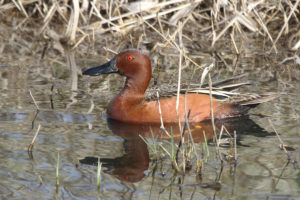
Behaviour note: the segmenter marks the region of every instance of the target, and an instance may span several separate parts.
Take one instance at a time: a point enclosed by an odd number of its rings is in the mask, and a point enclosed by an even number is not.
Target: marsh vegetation
[[[13,0],[0,0],[0,92],[1,175],[0,188],[1,198],[49,199],[53,198],[62,199],[76,198],[83,199],[142,199],[224,199],[299,198],[299,167],[300,59],[299,55],[300,39],[300,0],[272,1],[233,1],[221,0],[209,1],[193,0],[148,1],[70,0]],[[184,123],[173,126],[133,126],[106,119],[105,111],[107,104],[123,87],[123,79],[116,75],[95,78],[81,77],[82,70],[109,60],[118,52],[131,48],[140,49],[149,55],[152,61],[153,77],[150,85],[158,88],[159,95],[174,89],[174,94],[185,86],[206,85],[209,92],[210,78],[213,83],[244,74],[238,81],[250,82],[233,93],[251,92],[256,93],[277,92],[279,97],[254,109],[249,118],[211,121],[197,124]],[[28,156],[27,149],[36,133],[36,140]]]

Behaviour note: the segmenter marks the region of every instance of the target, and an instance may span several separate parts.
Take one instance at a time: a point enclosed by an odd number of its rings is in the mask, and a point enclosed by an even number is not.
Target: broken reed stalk
[[[94,109],[95,105],[93,99],[90,99],[90,107],[86,114],[91,114]]]
[[[289,154],[285,147],[285,146],[277,131],[274,126],[271,120],[269,119],[268,118],[269,123],[276,134],[279,141],[280,142],[280,146],[282,146],[282,148],[286,154],[288,158],[289,161],[291,159]]]
[[[223,124],[221,127],[221,129],[219,134],[219,138],[218,138],[216,143],[218,148],[219,148],[219,147],[221,143],[221,139],[225,128]]]
[[[35,99],[32,94],[31,90],[29,90],[30,95],[35,105],[37,110],[39,111],[40,110],[38,105]]]
[[[240,53],[237,47],[234,37],[234,29],[233,29],[231,34],[230,35],[231,39],[235,49],[237,55],[241,54]]]
[[[183,131],[182,128],[181,123],[179,110],[178,110],[180,102],[180,92],[181,80],[182,62],[182,53],[183,49],[182,38],[182,31],[179,31],[178,37],[179,41],[180,51],[179,49],[180,56],[179,54],[178,77],[177,86],[176,105],[176,112],[178,121],[179,131],[181,132]],[[182,155],[183,162],[182,160],[182,168],[185,173],[185,158],[184,153],[185,149],[183,147],[181,152],[182,152],[183,157]],[[181,135],[180,139],[180,143],[181,145],[184,144],[184,132]],[[178,146],[175,158],[176,160],[177,163],[178,161],[178,153],[180,149],[180,146]],[[180,21],[178,27],[182,27],[182,23]],[[185,106],[186,108],[186,101],[184,101]],[[187,113],[184,114],[187,115]]]
[[[60,156],[58,151],[57,155],[57,159],[56,172],[56,186],[59,186],[60,182],[59,177],[60,179],[59,174],[60,160]]]
[[[185,121],[184,126],[182,130],[180,129],[181,132],[180,139],[177,149],[175,157],[177,163],[178,163],[179,155],[178,157],[179,153],[179,152],[184,143],[184,136],[189,122],[186,120],[189,118],[191,111],[192,110],[189,110],[186,118],[186,115],[185,117]],[[184,173],[185,171],[185,152],[184,148],[182,148],[183,162],[182,166]],[[186,108],[186,105],[185,106]]]
[[[234,129],[234,134],[233,138],[232,136],[228,131],[224,125],[222,125],[221,128],[219,135],[219,139],[218,137],[216,144],[217,144],[217,151],[222,162],[224,157],[225,156],[226,161],[230,161],[234,160],[234,164],[236,164],[237,158],[237,146],[236,139],[237,139],[236,135],[236,131]],[[231,138],[229,138],[230,146],[230,151],[229,155],[225,155],[225,153],[223,157],[221,156],[220,147],[222,136],[224,132]]]
[[[211,121],[214,135],[214,139],[216,143],[217,141],[217,137],[215,125],[214,120],[214,114],[212,98],[213,98],[212,95],[212,83],[210,73],[208,73],[209,83],[209,89],[210,105],[210,109]]]
[[[100,191],[101,177],[101,173],[102,163],[100,161],[100,157],[99,156],[98,161],[97,165],[98,163],[97,167],[98,165],[97,170],[97,191],[99,192]]]
[[[112,54],[117,55],[119,53],[107,47],[103,47],[103,49],[107,52],[114,53]]]
[[[172,137],[170,135],[165,128],[163,121],[161,108],[160,103],[159,94],[157,91],[158,105],[159,112],[161,125],[160,127],[164,132],[165,133],[170,137]]]
[[[236,132],[235,130],[234,133],[234,160],[236,164],[237,160],[237,145],[236,138],[237,140]]]
[[[214,113],[213,106],[212,97],[213,99],[212,94],[212,82],[210,74],[210,72],[208,73],[209,83],[209,92],[210,104],[211,120],[213,131],[214,137],[214,141],[216,145],[218,154],[220,160],[222,161],[222,159],[219,147],[217,144],[218,143],[217,138],[216,129],[214,121]]]
[[[187,128],[190,140],[192,144],[194,155],[195,155],[197,160],[197,165],[200,161],[200,157],[197,152],[193,137],[191,133],[190,125],[189,124],[189,120],[188,116],[185,115],[186,119],[185,118],[186,122]],[[191,111],[192,110],[189,110],[189,114]],[[198,166],[197,167],[198,169]]]
[[[49,97],[50,97],[50,106],[53,111],[54,109],[54,103],[53,98],[54,94],[53,96],[54,92],[54,84],[52,84],[51,87],[50,92],[51,90],[51,93]]]
[[[229,153],[228,155],[223,154],[226,159],[226,161],[231,162],[229,163],[234,163],[236,162],[235,157],[235,142],[233,137],[232,136],[229,140],[229,146],[230,144]]]
[[[178,164],[176,160],[175,151],[175,144],[173,132],[172,127],[171,128],[171,158],[173,167],[175,168],[178,173],[180,170],[178,166]]]
[[[179,151],[182,146],[184,142],[185,141],[181,139],[179,142],[178,147],[176,154],[176,161],[178,159],[178,155]],[[181,132],[181,136],[179,137],[184,138],[185,133],[187,128],[187,120],[184,124],[183,130]],[[188,118],[189,118],[191,110],[189,110],[187,117]]]
[[[33,146],[34,148],[34,143],[40,130],[41,126],[40,124],[39,124],[36,132],[33,138],[31,143],[28,147],[28,152],[32,152]]]
[[[207,138],[205,132],[206,131],[203,131],[204,141],[204,147],[206,148],[204,148],[206,152],[205,161],[206,162],[208,162],[208,159],[210,155],[208,145]]]
[[[77,0],[72,0],[73,4],[73,11],[71,15],[72,16],[70,20],[69,21],[68,27],[70,31],[68,34],[70,44],[76,43],[75,42],[76,34],[79,18],[79,1]],[[70,25],[70,29],[69,27]]]
[[[181,127],[179,113],[178,109],[180,101],[179,103],[179,99],[180,95],[181,77],[182,60],[183,45],[182,40],[182,30],[181,32],[180,30],[178,35],[180,44],[179,43],[180,48],[179,53],[180,53],[179,58],[179,63],[178,74],[177,89],[176,106],[176,111],[178,119],[180,131],[181,131]],[[183,26],[182,25],[181,21],[179,24],[179,27]]]
[[[34,143],[40,130],[41,126],[40,124],[39,124],[36,132],[34,136],[30,145],[29,144],[27,151],[28,149],[28,153],[31,153],[34,145]],[[36,109],[36,114],[34,120],[32,122],[32,130],[34,127],[34,122],[40,109],[39,108],[39,107],[33,95],[32,94],[31,90],[29,90],[29,93],[35,105]]]

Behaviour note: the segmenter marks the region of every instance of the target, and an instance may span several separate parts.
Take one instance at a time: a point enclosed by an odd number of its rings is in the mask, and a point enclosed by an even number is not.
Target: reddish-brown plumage
[[[139,123],[143,124],[148,123],[160,123],[160,118],[157,100],[148,102],[144,101],[144,94],[149,84],[152,73],[150,60],[147,55],[141,53],[135,50],[129,50],[119,54],[109,62],[97,67],[94,67],[83,72],[83,74],[90,75],[97,75],[111,73],[119,73],[127,77],[125,85],[122,91],[110,103],[107,110],[108,115],[113,119],[129,123]],[[179,96],[179,108],[178,110],[180,121],[184,121],[184,118],[186,111],[191,110],[189,121],[194,122],[198,122],[210,119],[211,116],[210,111],[210,99],[208,95],[200,94],[187,94],[185,98],[184,94]],[[223,118],[237,116],[245,114],[251,107],[227,103],[219,103],[216,99],[212,98],[214,114],[214,118]],[[176,96],[169,98],[161,98],[160,101],[162,116],[164,123],[171,123],[178,122],[178,117],[176,111]]]

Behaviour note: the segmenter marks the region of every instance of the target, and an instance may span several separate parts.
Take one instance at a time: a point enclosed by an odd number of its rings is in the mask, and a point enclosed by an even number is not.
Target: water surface
[[[81,69],[105,62],[104,56],[90,56],[86,57],[76,56],[76,51],[67,53],[54,59],[46,58],[41,60],[39,56],[32,54],[15,56],[8,50],[1,59],[0,68],[0,149],[1,153],[0,160],[0,193],[2,199],[95,199],[99,198],[106,199],[300,199],[300,173],[299,169],[300,119],[300,90],[299,67],[278,64],[287,55],[283,53],[273,59],[278,63],[263,60],[264,54],[260,52],[245,52],[236,68],[224,65],[219,60],[212,74],[215,82],[239,73],[249,73],[248,77],[254,84],[245,87],[240,91],[261,93],[271,91],[277,92],[281,95],[275,100],[263,104],[251,111],[254,115],[258,113],[273,116],[268,118],[263,118],[252,116],[248,119],[239,119],[232,122],[225,122],[230,129],[238,133],[238,158],[236,167],[226,162],[222,165],[216,157],[216,148],[213,142],[209,143],[210,158],[204,164],[202,177],[197,176],[195,168],[195,159],[192,160],[192,168],[185,175],[177,174],[172,168],[170,158],[164,152],[160,152],[161,158],[157,160],[152,152],[138,135],[142,134],[149,143],[153,143],[148,128],[132,127],[107,120],[105,113],[106,105],[121,89],[125,80],[117,74],[95,78],[79,76]],[[150,53],[155,64],[160,57],[163,68],[160,72],[154,63],[154,77],[158,77],[158,84],[165,88],[170,82],[176,83],[177,79],[176,65],[171,61],[178,58],[175,51],[170,57],[154,53]],[[295,149],[289,152],[291,161],[279,147],[280,143],[268,121],[271,120],[284,143]],[[99,157],[104,166],[102,168],[100,193],[97,192],[96,179],[97,169],[95,165]],[[30,158],[27,149],[39,124],[41,127]],[[171,145],[164,135],[155,141],[170,150]],[[203,138],[196,135],[195,140],[198,153],[202,152]],[[56,186],[56,169],[58,152],[60,159],[59,171],[60,185]],[[183,81],[187,82],[191,76],[192,69],[184,68]],[[199,84],[202,70],[197,70],[192,81]],[[233,63],[234,55],[225,53],[224,57]],[[28,91],[30,90],[35,99],[40,111],[37,113],[35,104]],[[228,151],[228,147],[222,146],[223,151]],[[197,60],[197,52],[191,53]],[[108,54],[107,58],[111,58],[113,54]]]

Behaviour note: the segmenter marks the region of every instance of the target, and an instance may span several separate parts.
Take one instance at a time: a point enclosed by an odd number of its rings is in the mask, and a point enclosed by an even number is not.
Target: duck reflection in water
[[[102,158],[100,161],[105,169],[104,172],[110,173],[118,178],[118,179],[129,182],[138,182],[146,175],[144,171],[148,169],[150,160],[147,145],[141,138],[140,135],[146,138],[152,138],[152,133],[156,139],[168,139],[169,137],[161,130],[160,125],[140,125],[124,123],[112,119],[108,119],[108,125],[111,131],[124,139],[124,155],[117,158]],[[237,144],[241,146],[241,137],[244,135],[253,135],[259,137],[265,137],[273,134],[266,131],[249,118],[245,116],[246,117],[231,118],[220,120],[215,120],[216,133],[219,133],[223,124],[230,133],[237,132]],[[210,120],[209,120],[198,123],[191,123],[190,127],[193,139],[197,143],[204,142],[203,132],[204,132],[208,141],[213,138],[213,131]],[[165,124],[166,130],[170,133],[172,128],[174,140],[178,144],[181,134],[178,127],[178,124]],[[97,165],[98,157],[86,157],[80,161],[81,164]],[[189,136],[185,133],[185,137]]]

